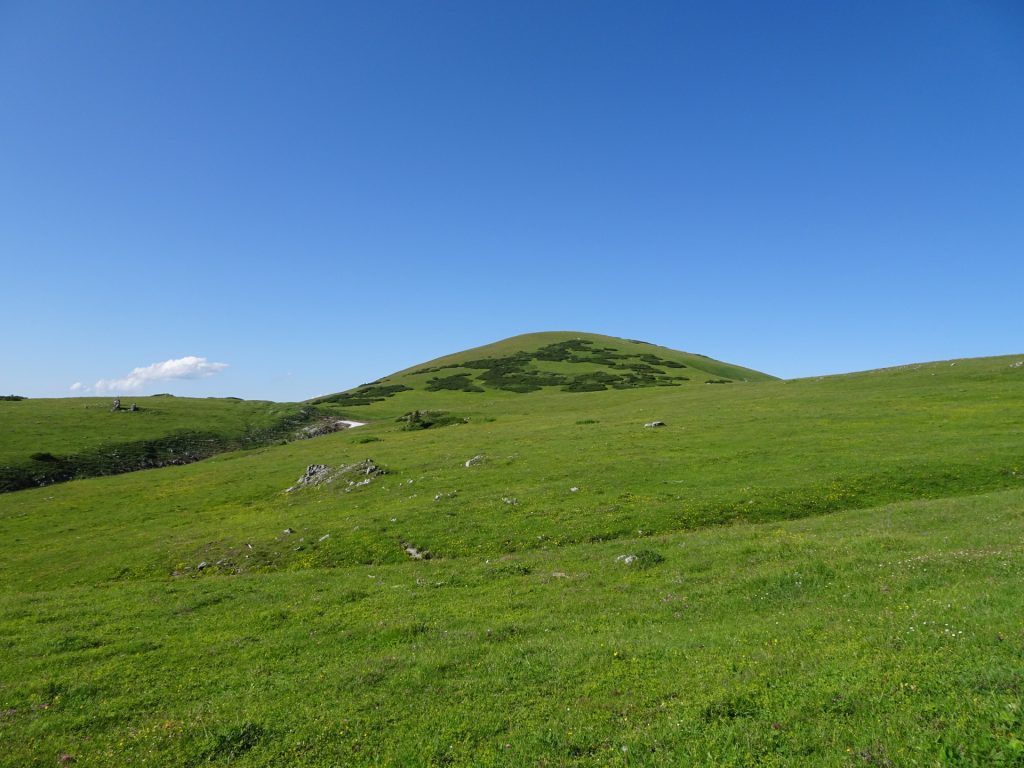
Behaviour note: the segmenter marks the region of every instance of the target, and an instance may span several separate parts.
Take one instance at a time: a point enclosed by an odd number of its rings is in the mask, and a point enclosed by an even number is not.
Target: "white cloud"
[[[228,367],[226,363],[212,362],[203,357],[187,356],[182,358],[169,360],[134,369],[128,374],[120,378],[98,380],[92,389],[98,393],[114,393],[136,391],[141,389],[152,382],[174,379],[192,379],[208,377]],[[76,391],[75,387],[81,384],[71,386]]]
[[[76,382],[69,387],[70,391],[75,392],[80,392],[89,389],[80,382]]]

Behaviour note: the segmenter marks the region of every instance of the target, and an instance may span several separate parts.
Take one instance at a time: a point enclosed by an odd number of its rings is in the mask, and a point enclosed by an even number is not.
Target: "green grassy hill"
[[[197,399],[159,395],[134,399],[139,410],[131,411],[127,399],[121,411],[111,411],[111,398],[83,398],[0,400],[0,493],[77,478],[113,474],[171,464],[186,463],[229,450],[263,445],[293,438],[301,428],[332,417],[335,408],[222,398]]]
[[[409,387],[361,405],[331,398],[369,425],[311,440],[228,453],[198,463],[0,495],[0,764],[50,766],[67,755],[86,765],[550,765],[803,765],[1024,765],[1024,607],[1024,370],[1017,357],[960,360],[789,382],[656,348],[578,334],[526,336],[403,371],[373,385]],[[551,362],[568,378],[601,368],[611,375],[687,376],[689,381],[575,391],[563,381],[520,393],[501,385],[535,384]],[[593,347],[615,347],[609,362],[537,359],[537,351],[578,337],[594,342],[569,354],[594,358]],[[431,381],[462,373],[484,392],[430,386]],[[684,369],[642,360],[643,349]],[[662,373],[636,372],[636,359]]]
[[[705,383],[726,384],[775,380],[772,376],[698,355],[676,351],[644,342],[576,332],[549,332],[522,335],[424,363],[346,392],[314,398],[311,403],[336,403],[352,407],[384,404],[380,412],[391,412],[426,393],[431,394],[430,403],[467,402],[463,397],[450,398],[453,393],[506,397],[544,391],[579,393],[659,387],[688,387]]]

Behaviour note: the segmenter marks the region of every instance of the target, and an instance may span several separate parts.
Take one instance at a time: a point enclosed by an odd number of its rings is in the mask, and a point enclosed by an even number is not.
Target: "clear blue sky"
[[[0,395],[69,396],[69,385],[122,378],[135,368],[192,356],[207,359],[208,378],[154,380],[138,391],[296,400],[346,388],[436,356],[523,332],[568,329],[639,338],[792,377],[936,359],[1024,352],[1024,5],[1016,0],[793,2],[530,2],[64,2],[0,0]]]

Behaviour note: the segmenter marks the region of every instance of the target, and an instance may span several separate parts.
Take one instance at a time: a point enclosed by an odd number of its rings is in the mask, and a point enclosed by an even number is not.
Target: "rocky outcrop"
[[[369,484],[372,480],[387,473],[387,470],[379,466],[371,458],[357,463],[333,467],[323,464],[310,464],[294,485],[284,491],[289,493],[303,488],[338,482],[344,483],[346,492]]]

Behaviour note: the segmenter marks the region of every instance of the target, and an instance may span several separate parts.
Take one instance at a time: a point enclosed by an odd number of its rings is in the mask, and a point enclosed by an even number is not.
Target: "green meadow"
[[[786,381],[704,357],[607,337],[567,333],[528,335],[420,365],[354,389],[294,405],[143,397],[137,414],[114,414],[86,400],[0,402],[0,457],[82,453],[90,446],[159,438],[188,420],[230,438],[310,408],[367,425],[306,440],[240,445],[200,462],[0,493],[0,765],[305,766],[957,766],[1024,765],[1024,369],[1020,356],[925,363],[848,375]],[[174,403],[175,416],[130,425],[152,402]],[[310,465],[324,465],[320,483],[299,484]],[[81,413],[60,439],[58,413]]]

